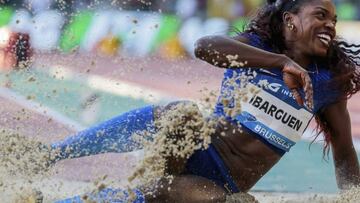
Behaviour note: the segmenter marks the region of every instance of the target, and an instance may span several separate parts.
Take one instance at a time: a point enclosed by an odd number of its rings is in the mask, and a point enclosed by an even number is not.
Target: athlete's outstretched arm
[[[324,114],[326,121],[330,127],[331,139],[331,145],[332,149],[336,175],[337,182],[339,189],[347,189],[352,186],[360,186],[360,174],[359,163],[358,159],[353,143],[351,133],[351,126],[349,113],[347,109],[347,101],[341,101],[332,105],[331,105],[325,109]]]
[[[246,62],[246,67],[273,68],[283,68],[286,63],[290,60],[286,55],[269,52],[249,45],[249,40],[243,36],[230,37],[219,35],[212,36],[208,36],[201,38],[196,42],[195,47],[195,56],[198,58],[218,67],[227,68],[233,67],[234,68],[239,68],[238,64]],[[230,63],[234,61],[239,63]],[[230,57],[232,56],[236,58]]]
[[[216,34],[215,36],[210,36],[204,37],[198,40],[195,45],[195,53],[196,57],[218,67],[227,68],[237,68],[241,67],[240,64],[244,64],[244,67],[252,67],[268,69],[271,68],[278,68],[282,70],[285,83],[292,92],[295,97],[297,102],[301,105],[303,104],[303,100],[300,95],[299,89],[303,88],[306,96],[305,99],[309,108],[313,108],[313,98],[312,100],[313,93],[311,80],[308,74],[308,72],[297,63],[285,55],[283,54],[278,54],[270,52],[248,45],[249,41],[247,38],[240,36],[233,37],[233,38]]]

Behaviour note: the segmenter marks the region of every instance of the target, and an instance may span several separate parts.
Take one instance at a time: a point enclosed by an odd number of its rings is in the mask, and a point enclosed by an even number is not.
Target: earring
[[[288,27],[291,31],[294,30],[295,27],[294,24],[288,23],[287,25]]]

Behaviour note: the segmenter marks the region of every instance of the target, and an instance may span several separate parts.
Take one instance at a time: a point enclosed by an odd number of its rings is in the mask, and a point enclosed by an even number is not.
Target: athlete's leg
[[[155,133],[154,118],[154,106],[147,106],[145,107],[130,111],[100,124],[80,132],[62,141],[54,143],[50,146],[55,150],[59,150],[55,159],[58,160],[69,158],[73,158],[109,152],[127,152],[139,149],[141,148],[140,144],[132,138],[133,133],[138,133],[142,131],[146,131],[150,133]]]
[[[107,188],[105,188],[97,193],[93,193],[85,194],[81,196],[80,195],[70,198],[62,200],[58,200],[54,202],[57,203],[76,203],[95,202],[99,202],[103,203],[108,202],[117,203],[121,203],[125,202],[130,203],[143,203],[145,202],[145,198],[143,194],[139,189],[135,189],[131,191],[131,194],[128,193],[130,192],[126,190]]]
[[[226,198],[226,191],[208,179],[197,176],[187,175],[183,176],[176,176],[170,185],[167,179],[158,183],[161,185],[157,191],[149,195],[145,195],[138,189],[133,190],[130,195],[126,190],[107,188],[96,194],[87,194],[57,201],[54,202],[59,203],[73,203],[96,202],[114,202],[153,203],[163,202],[174,203],[214,203],[225,202]]]
[[[165,106],[149,106],[133,110],[111,119],[96,126],[89,128],[74,135],[62,141],[51,144],[51,149],[58,151],[56,154],[55,161],[68,158],[74,158],[102,153],[113,152],[119,153],[137,150],[142,148],[141,144],[135,141],[132,136],[135,133],[140,133],[144,131],[148,131],[149,139],[155,133],[156,129],[154,120],[159,118],[174,106],[181,103],[188,104],[194,104],[187,101],[178,101],[176,102],[172,102]]]

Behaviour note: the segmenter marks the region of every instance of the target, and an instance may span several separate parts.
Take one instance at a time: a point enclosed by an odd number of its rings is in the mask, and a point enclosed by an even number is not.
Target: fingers
[[[301,67],[302,66],[292,64],[292,65],[285,66],[283,69],[283,72],[287,72],[291,74],[299,76],[300,75],[304,72],[306,72],[306,70]]]
[[[304,91],[305,95],[305,99],[307,107],[312,110],[313,108],[313,91],[312,82],[310,78],[307,74],[302,74],[301,76],[302,78]]]
[[[303,100],[300,94],[297,89],[291,89],[291,91],[293,95],[294,96],[297,103],[301,106],[304,104]]]
[[[295,89],[293,85],[288,85],[292,83],[287,84],[293,94],[295,98],[297,103],[300,105],[304,105],[304,102],[300,95],[298,91],[298,88],[303,88],[305,95],[305,100],[307,108],[311,110],[313,109],[313,91],[312,82],[310,77],[305,69],[295,63],[292,64],[284,66],[283,71],[295,77],[294,79],[297,80],[298,84]]]

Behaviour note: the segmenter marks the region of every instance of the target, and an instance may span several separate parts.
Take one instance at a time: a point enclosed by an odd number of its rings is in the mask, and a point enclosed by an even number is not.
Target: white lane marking
[[[0,97],[6,98],[12,102],[17,104],[23,107],[24,108],[29,109],[43,116],[53,119],[53,120],[70,128],[71,130],[78,131],[85,129],[85,127],[73,120],[50,108],[42,105],[36,102],[29,100],[28,100],[23,96],[16,93],[6,88],[0,87]]]
[[[58,79],[63,79],[79,81],[81,83],[85,84],[93,89],[98,90],[112,94],[126,97],[130,97],[136,99],[142,99],[150,103],[157,103],[167,101],[171,101],[177,98],[176,96],[173,96],[154,89],[142,86],[138,84],[124,81],[120,80],[116,80],[101,76],[93,74],[82,74],[72,70],[70,67],[57,65],[50,68],[48,72],[50,75]],[[37,70],[44,71],[42,68]]]

